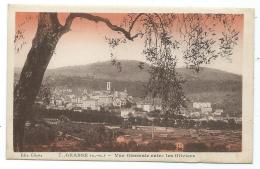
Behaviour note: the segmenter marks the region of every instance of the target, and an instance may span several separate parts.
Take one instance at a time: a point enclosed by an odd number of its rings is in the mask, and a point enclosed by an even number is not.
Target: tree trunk
[[[123,33],[123,34],[127,39],[132,40],[140,35],[136,34],[132,37],[129,32],[122,28],[112,24],[109,20],[101,17],[85,13],[80,13],[70,14],[66,20],[64,26],[60,24],[56,13],[40,13],[38,17],[38,26],[36,34],[32,42],[32,46],[27,56],[25,64],[21,73],[19,81],[14,90],[13,123],[14,121],[13,129],[14,139],[13,141],[14,151],[23,151],[24,128],[26,117],[31,110],[33,104],[40,88],[44,74],[55,49],[59,39],[62,35],[70,30],[70,27],[74,19],[78,17],[84,18],[96,22],[102,22],[106,24],[111,30]],[[138,15],[137,18],[141,16],[142,15]],[[133,27],[134,21],[131,27]]]
[[[21,73],[19,81],[14,90],[14,110],[13,123],[14,121],[13,130],[14,138],[13,142],[14,146],[14,151],[23,151],[24,127],[26,119],[26,115],[30,112],[33,104],[40,88],[44,74],[51,58],[55,49],[57,43],[63,33],[61,33],[61,26],[58,20],[56,13],[40,13],[38,17],[38,26],[36,34],[32,42],[32,46],[27,56],[27,58]]]

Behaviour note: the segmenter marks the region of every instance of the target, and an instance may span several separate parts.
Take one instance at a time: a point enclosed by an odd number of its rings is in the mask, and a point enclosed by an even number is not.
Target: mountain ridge
[[[45,74],[45,79],[50,76],[51,81],[50,83],[52,87],[65,86],[72,88],[86,88],[96,90],[106,90],[106,81],[111,81],[112,90],[120,91],[126,89],[130,96],[142,98],[146,96],[146,89],[145,85],[149,78],[149,73],[138,69],[138,61],[127,61],[121,61],[122,67],[122,71],[120,72],[109,62],[100,62],[92,64],[77,66],[72,66],[53,69],[48,69]],[[185,68],[176,68],[177,72],[182,76],[185,81],[183,85],[183,89],[190,105],[194,102],[211,102],[213,107],[223,109],[231,113],[237,113],[241,114],[242,110],[242,76],[219,70],[210,68],[201,68],[201,72],[197,73],[193,70]],[[15,69],[15,79],[18,80],[21,69]],[[145,70],[149,68],[149,64],[144,64]]]
[[[149,65],[146,63],[144,63],[144,68],[142,71],[138,66],[140,62],[135,60],[118,60],[121,64],[122,69],[121,73],[115,66],[112,65],[111,61],[97,62],[89,64],[83,65],[68,66],[46,70],[45,77],[50,76],[69,76],[88,77],[96,79],[109,79],[121,81],[137,81],[144,82],[148,81],[149,77],[149,71],[148,73]],[[197,73],[192,69],[188,69],[184,67],[176,68],[177,73],[181,75],[184,79],[189,80],[195,80],[218,81],[222,81],[229,80],[240,81],[243,76],[232,73],[217,69],[209,68],[205,67],[201,67],[201,71]],[[19,74],[20,68],[15,68],[15,72]]]

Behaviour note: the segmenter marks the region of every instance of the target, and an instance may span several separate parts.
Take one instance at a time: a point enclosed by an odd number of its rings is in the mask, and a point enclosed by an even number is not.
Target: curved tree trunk
[[[26,117],[26,113],[30,111],[33,104],[40,88],[43,77],[47,67],[55,49],[57,43],[59,39],[62,35],[61,30],[61,26],[59,23],[56,13],[40,13],[38,19],[38,26],[36,34],[32,42],[32,46],[27,56],[27,58],[21,73],[19,81],[14,90],[14,114],[13,118],[14,126],[13,124],[14,144],[14,151],[23,151],[24,128]]]
[[[70,27],[74,19],[78,17],[87,19],[88,20],[96,22],[102,22],[106,24],[111,30],[115,31],[120,32],[129,40],[133,40],[139,36],[139,33],[131,36],[130,32],[133,26],[136,21],[142,14],[138,15],[135,20],[130,27],[129,31],[117,26],[112,24],[109,20],[101,17],[86,13],[74,13],[69,15],[66,20],[64,25],[60,24],[56,13],[40,13],[38,17],[38,26],[36,34],[32,42],[32,46],[29,52],[24,66],[20,75],[19,81],[14,90],[14,102],[13,111],[14,115],[13,122],[14,122],[13,129],[14,139],[13,141],[14,151],[23,151],[24,126],[26,118],[26,116],[31,109],[40,88],[44,74],[60,37],[66,32],[70,31]]]

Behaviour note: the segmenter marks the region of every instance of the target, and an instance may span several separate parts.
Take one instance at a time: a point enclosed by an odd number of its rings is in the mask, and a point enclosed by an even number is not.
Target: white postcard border
[[[85,160],[108,161],[142,161],[165,162],[193,162],[216,163],[252,163],[253,155],[253,72],[254,38],[254,9],[248,9],[216,8],[178,8],[160,7],[156,8],[124,7],[104,7],[69,6],[62,6],[58,5],[54,6],[29,5],[25,6],[21,5],[9,5],[8,20],[8,73],[7,86],[8,90],[7,99],[7,153],[6,155],[7,159],[26,159],[49,160]],[[243,50],[243,79],[242,120],[242,152],[211,152],[205,153],[193,152],[189,153],[183,152],[121,152],[24,152],[14,152],[12,147],[13,145],[13,95],[14,51],[13,41],[15,32],[15,12],[19,11],[22,12],[92,12],[114,13],[149,12],[167,13],[171,12],[178,13],[207,13],[244,14]],[[142,155],[144,157],[133,157]]]

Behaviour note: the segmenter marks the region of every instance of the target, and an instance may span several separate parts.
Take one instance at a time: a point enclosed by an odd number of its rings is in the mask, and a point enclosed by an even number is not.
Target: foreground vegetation
[[[160,116],[159,112],[154,111],[147,114],[155,120],[152,121],[145,117],[138,117],[130,116],[127,122],[130,126],[135,125],[150,126],[152,125],[165,127],[186,128],[186,129],[193,128],[198,128],[216,130],[241,130],[242,125],[240,123],[236,123],[235,120],[231,119],[227,121],[220,121],[222,120],[215,121],[211,120],[207,121],[197,121],[194,119],[189,119],[185,117],[181,116],[176,116],[170,117],[164,116]],[[28,119],[33,121],[39,119],[48,118],[59,119],[65,117],[71,121],[83,122],[96,123],[100,123],[125,127],[123,122],[126,122],[120,116],[119,112],[113,112],[103,110],[99,111],[89,110],[85,110],[81,112],[75,112],[71,110],[61,110],[47,109],[36,106],[33,110],[33,112],[31,112],[34,116],[29,116]],[[34,117],[34,119],[30,118]]]
[[[225,133],[221,132],[216,133],[208,131],[208,136],[205,136],[205,132],[199,132],[201,135],[199,140],[191,135],[183,136],[182,140],[184,145],[183,149],[176,149],[176,143],[180,142],[180,134],[190,133],[188,129],[176,129],[176,132],[172,133],[171,132],[167,138],[161,138],[158,132],[152,140],[151,135],[151,131],[147,131],[128,129],[109,129],[101,124],[93,124],[69,122],[62,122],[57,125],[49,125],[43,122],[33,124],[25,129],[25,143],[26,147],[25,151],[41,151],[60,152],[73,151],[77,152],[82,151],[91,151],[96,152],[100,151],[107,152],[148,152],[171,151],[198,152],[213,152],[236,151],[241,151],[241,135],[237,132],[230,136],[230,132]],[[125,142],[118,142],[117,138],[120,136],[131,136],[132,138]],[[232,145],[235,145],[237,148],[230,150],[226,141],[233,141]],[[225,136],[220,143],[217,139],[212,142],[208,142],[207,139],[218,138],[224,136]],[[136,140],[136,135],[139,138]]]

